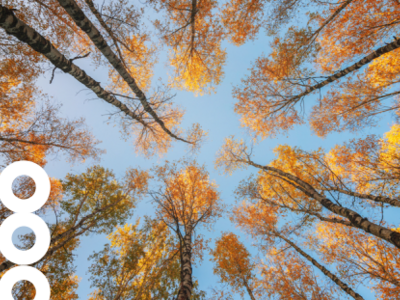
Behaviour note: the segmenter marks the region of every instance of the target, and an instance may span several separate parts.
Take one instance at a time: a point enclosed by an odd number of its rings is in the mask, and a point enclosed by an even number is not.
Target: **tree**
[[[320,136],[324,136],[333,131],[357,131],[366,126],[376,125],[376,115],[386,112],[399,110],[396,102],[391,106],[384,105],[383,101],[399,94],[395,89],[398,75],[396,65],[399,42],[397,38],[392,39],[392,35],[397,35],[397,12],[400,8],[392,1],[354,1],[350,0],[326,4],[315,1],[276,1],[267,25],[275,39],[271,44],[272,52],[268,57],[262,56],[255,63],[249,76],[243,80],[242,85],[235,88],[233,94],[238,101],[235,107],[236,112],[241,115],[242,125],[251,129],[255,136],[263,138],[287,131],[306,122],[304,106],[307,97],[315,92],[321,93],[309,115],[309,122],[313,131]],[[305,28],[290,26],[283,37],[281,32],[275,30],[285,24],[291,24],[292,18],[306,12],[309,20]],[[360,18],[354,11],[365,14],[365,18]],[[321,91],[325,86],[330,88],[324,95]],[[384,44],[382,38],[389,42]]]
[[[308,285],[315,279],[305,274],[298,278],[309,278],[296,285],[292,285],[298,279],[286,280],[299,272],[297,256],[310,262],[348,294],[357,299],[361,297],[350,287],[361,283],[363,279],[372,280],[375,284],[369,287],[381,297],[391,299],[397,292],[396,258],[399,253],[399,247],[396,241],[398,232],[397,225],[383,222],[383,208],[398,209],[398,178],[397,173],[399,144],[397,123],[383,137],[369,136],[335,147],[329,153],[321,149],[310,152],[285,145],[278,146],[274,151],[278,157],[267,165],[262,165],[252,161],[252,151],[242,142],[229,137],[217,156],[216,166],[229,173],[241,168],[254,167],[258,170],[258,174],[242,181],[236,191],[237,198],[244,203],[233,210],[232,219],[237,225],[251,235],[254,241],[262,251],[266,251],[268,259],[261,274],[267,274],[270,278],[260,283],[270,296],[279,294],[284,299],[301,295],[318,299],[323,296],[318,296],[327,287]],[[287,269],[277,265],[286,260],[280,252],[287,252],[288,247],[295,253]],[[394,239],[389,240],[371,228],[377,225]],[[320,256],[324,262],[336,269],[340,277],[323,265],[315,255]],[[298,244],[299,238],[310,251]],[[366,222],[370,222],[371,227],[362,227]],[[296,241],[289,236],[296,232]],[[282,276],[276,277],[277,269]],[[357,217],[361,222],[357,223]]]
[[[255,267],[254,263],[252,263],[250,254],[242,243],[240,242],[235,234],[230,232],[231,233],[225,233],[215,242],[216,244],[215,249],[211,251],[212,259],[216,265],[214,268],[214,274],[217,274],[221,279],[221,281],[230,284],[232,288],[235,292],[239,292],[241,289],[245,289],[252,300],[255,300],[255,287],[253,282]],[[241,296],[245,295],[241,290]]]
[[[192,262],[194,254],[201,257],[205,242],[201,236],[195,234],[195,229],[201,226],[208,228],[220,217],[222,211],[222,207],[217,189],[216,184],[209,179],[209,175],[204,166],[200,166],[194,161],[182,161],[175,163],[166,162],[163,166],[154,167],[152,171],[153,177],[157,180],[158,185],[156,190],[151,190],[149,193],[157,207],[156,212],[157,217],[169,227],[178,239],[179,252],[180,258],[180,285],[177,299],[182,300],[191,299],[193,287],[192,268]]]
[[[2,119],[0,129],[0,145],[1,169],[15,161],[24,160],[32,161],[44,168],[48,160],[59,154],[63,154],[70,163],[82,162],[90,158],[97,160],[104,151],[98,148],[99,141],[95,139],[85,124],[84,119],[68,120],[61,118],[59,112],[60,105],[51,103],[35,89],[28,87],[23,83],[19,83],[14,87],[8,86],[7,94],[0,103],[0,111]],[[21,198],[26,199],[33,194],[35,187],[33,180],[28,177],[18,177],[14,183],[14,192]],[[58,206],[62,195],[61,184],[57,178],[51,178],[51,194],[42,211],[48,210]],[[12,213],[0,203],[0,220],[3,220]]]
[[[315,154],[311,155],[299,155],[289,147],[279,147],[277,152],[280,154],[277,160],[268,165],[260,165],[251,160],[251,153],[243,141],[236,141],[232,138],[228,138],[219,153],[216,162],[216,166],[221,168],[226,172],[231,172],[239,168],[244,168],[251,166],[259,170],[261,177],[270,178],[277,183],[277,189],[269,188],[270,182],[260,188],[267,190],[267,195],[270,193],[279,200],[275,202],[264,197],[260,197],[268,202],[283,208],[300,212],[305,212],[307,217],[311,215],[325,221],[336,223],[341,223],[361,230],[384,240],[400,249],[400,235],[396,232],[388,228],[370,221],[366,218],[361,216],[358,212],[338,203],[336,199],[332,200],[325,195],[324,182],[319,178],[334,175],[328,172],[320,174],[319,169],[325,167],[324,162],[319,160],[319,156]],[[339,218],[327,218],[318,213],[324,209],[332,213]],[[249,189],[257,191],[259,190],[257,185],[251,184]]]

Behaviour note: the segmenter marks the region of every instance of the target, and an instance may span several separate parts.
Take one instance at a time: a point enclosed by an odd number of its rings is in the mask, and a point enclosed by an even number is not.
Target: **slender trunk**
[[[356,70],[357,70],[366,65],[375,59],[380,57],[387,53],[397,49],[400,47],[400,39],[396,39],[396,40],[374,51],[356,63],[328,77],[323,81],[315,85],[309,87],[305,89],[305,91],[300,94],[293,97],[287,100],[288,103],[298,102],[300,100],[305,96],[311,93],[316,90],[320,89],[329,84],[339,79]]]
[[[287,243],[293,248],[301,255],[304,257],[320,270],[322,271],[322,273],[328,277],[335,283],[345,292],[352,297],[357,300],[364,300],[364,298],[350,288],[347,284],[342,281],[335,275],[328,270],[322,265],[316,261],[316,260],[306,253],[304,251],[291,241],[286,238],[275,232],[275,235],[283,240]]]
[[[132,118],[140,123],[145,127],[148,125],[137,115],[134,112],[130,111],[128,107],[102,88],[99,83],[89,76],[81,69],[69,60],[54,47],[51,42],[46,39],[41,35],[14,15],[13,11],[1,5],[0,6],[0,26],[9,34],[14,36],[19,40],[27,44],[37,52],[43,54],[54,66],[71,75],[81,83],[91,90],[100,98],[111,104]]]
[[[197,0],[192,0],[192,4],[190,21],[191,27],[191,48],[190,50],[191,56],[193,52],[195,47],[194,45],[195,41],[196,29],[195,24],[196,26],[196,21],[195,17],[197,13]]]
[[[248,284],[247,280],[245,279],[243,279],[243,283],[251,299],[252,300],[256,300],[251,289]]]
[[[364,194],[356,192],[344,190],[339,188],[332,188],[330,189],[326,189],[329,190],[336,191],[341,193],[359,198],[363,199],[367,199],[380,203],[384,203],[389,204],[396,207],[400,207],[400,200],[382,196],[376,196],[369,194]]]
[[[66,11],[74,21],[88,36],[101,53],[102,53],[127,84],[140,101],[144,109],[160,126],[166,133],[175,139],[185,142],[188,142],[173,133],[166,127],[164,123],[155,112],[150,105],[144,93],[138,86],[134,78],[130,74],[119,57],[114,53],[98,30],[88,18],[74,0],[58,0],[59,3]]]
[[[181,265],[181,282],[180,289],[178,295],[177,300],[190,300],[191,298],[193,286],[192,277],[192,266],[191,262],[192,250],[192,231],[193,230],[189,229],[184,237],[183,246]]]
[[[26,140],[24,140],[16,138],[4,138],[0,136],[0,141],[3,141],[9,143],[9,144],[16,143],[28,144],[46,146],[51,146],[64,149],[71,150],[75,150],[71,147],[64,146],[60,144],[41,142]]]
[[[371,222],[354,211],[348,208],[338,205],[319,193],[308,183],[295,176],[273,167],[269,166],[264,166],[257,164],[252,161],[243,161],[246,163],[267,172],[278,174],[284,178],[289,179],[289,183],[306,194],[308,196],[316,200],[324,207],[332,212],[348,219],[352,225],[387,241],[394,245],[400,249],[400,233],[391,230]]]
[[[313,34],[309,39],[310,40],[317,36],[323,29],[323,28],[331,22],[336,16],[340,14],[340,12],[346,8],[353,0],[347,0],[322,24]]]

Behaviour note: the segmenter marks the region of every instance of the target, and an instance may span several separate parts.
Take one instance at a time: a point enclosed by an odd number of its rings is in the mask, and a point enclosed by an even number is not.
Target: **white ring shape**
[[[6,272],[4,276],[0,279],[0,284],[1,300],[14,300],[12,293],[12,289],[17,282],[22,280],[26,280],[30,282],[34,285],[36,290],[36,294],[33,300],[49,300],[51,292],[50,291],[50,286],[48,281],[44,274],[38,270],[32,267],[28,266],[18,266],[13,268]]]
[[[0,198],[4,205],[13,212],[22,213],[28,213],[33,212],[41,208],[46,202],[50,194],[50,181],[48,176],[44,169],[35,163],[27,161],[17,161],[6,167],[0,175]],[[35,181],[36,189],[34,195],[27,199],[23,200],[15,196],[12,190],[13,181],[18,177],[24,175],[31,177]]]
[[[16,213],[6,218],[0,226],[0,250],[4,257],[14,263],[20,265],[30,265],[40,260],[48,251],[50,243],[50,232],[46,223],[39,217],[31,213]],[[36,241],[33,247],[27,250],[20,250],[14,246],[12,239],[13,232],[20,227],[27,227],[34,231],[36,237]]]

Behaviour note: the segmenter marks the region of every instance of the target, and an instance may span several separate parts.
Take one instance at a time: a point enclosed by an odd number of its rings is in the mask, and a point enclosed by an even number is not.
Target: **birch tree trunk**
[[[181,264],[181,284],[177,299],[178,300],[190,300],[191,298],[193,288],[192,273],[192,266],[191,262],[192,254],[192,229],[190,228],[186,233],[183,243],[182,259]]]
[[[362,199],[367,199],[380,203],[385,203],[396,207],[400,207],[400,200],[391,198],[390,197],[380,196],[376,196],[369,194],[364,194],[356,192],[346,190],[338,188],[330,188],[326,190],[334,191],[359,198]]]

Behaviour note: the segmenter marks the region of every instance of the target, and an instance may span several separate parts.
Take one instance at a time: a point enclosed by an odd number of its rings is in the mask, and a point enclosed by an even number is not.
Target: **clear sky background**
[[[227,136],[232,135],[249,140],[246,130],[240,127],[239,116],[234,113],[235,100],[232,96],[232,87],[239,84],[241,79],[247,75],[252,64],[262,53],[269,54],[269,40],[262,31],[257,40],[238,47],[224,42],[227,52],[227,60],[224,69],[225,75],[215,94],[196,97],[191,93],[176,91],[175,102],[187,110],[181,128],[187,128],[194,123],[200,123],[209,133],[208,139],[197,156],[189,156],[197,159],[198,163],[206,165],[212,179],[218,184],[222,199],[227,204],[235,204],[234,191],[240,181],[256,171],[251,169],[238,171],[231,177],[222,176],[214,167],[215,156]],[[64,104],[61,111],[63,117],[73,119],[83,116],[96,138],[102,141],[101,147],[108,152],[101,157],[100,164],[114,171],[118,178],[122,178],[129,167],[147,169],[156,164],[161,164],[166,160],[177,160],[188,154],[184,144],[176,142],[165,157],[148,159],[135,155],[132,140],[122,140],[118,124],[107,125],[109,113],[114,112],[113,108],[107,103],[99,99],[70,76],[58,71],[52,84],[49,84],[51,72],[47,72],[39,81],[39,86],[57,102]],[[274,158],[272,149],[281,143],[300,147],[306,150],[314,150],[321,146],[327,150],[356,136],[348,133],[332,134],[324,139],[318,138],[305,126],[297,127],[286,135],[273,139],[267,139],[255,147],[254,160],[265,165]],[[108,242],[105,236],[96,235],[82,238],[81,246],[76,252],[77,275],[81,278],[78,293],[81,299],[86,299],[91,290],[87,270],[91,263],[86,260],[92,253],[103,249],[103,245]],[[49,162],[45,169],[51,177],[63,178],[67,173],[82,173],[95,162],[91,161],[71,166],[60,156]],[[206,254],[204,260],[194,268],[194,276],[199,282],[201,289],[208,292],[209,288],[216,287],[218,279],[213,273],[210,259]],[[222,231],[234,231],[251,251],[252,255],[258,253],[251,245],[251,241],[242,234],[224,217],[216,223],[212,232],[200,231],[210,238],[219,237]],[[101,82],[104,87],[107,83],[108,71],[101,68],[95,69],[88,59],[74,61],[97,81]],[[153,214],[153,207],[147,198],[140,203],[128,223],[134,223],[138,217]],[[154,79],[161,77],[165,83],[168,76],[168,70],[166,66],[166,51],[159,54],[159,62],[156,67]],[[359,137],[372,133],[382,136],[384,132],[388,131],[392,121],[387,117],[382,120],[377,128],[365,130]],[[359,290],[366,299],[374,299],[374,296],[363,288]],[[306,108],[312,108],[313,96],[306,98]]]

